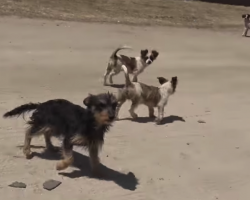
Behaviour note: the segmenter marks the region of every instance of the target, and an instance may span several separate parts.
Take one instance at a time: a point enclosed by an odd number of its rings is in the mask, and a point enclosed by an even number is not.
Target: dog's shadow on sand
[[[132,172],[125,174],[112,169],[102,164],[100,164],[99,168],[104,177],[100,178],[92,177],[91,173],[91,169],[89,161],[89,157],[75,151],[74,152],[74,162],[72,166],[79,169],[69,172],[59,172],[59,175],[65,176],[69,178],[77,178],[85,176],[90,178],[94,178],[107,181],[112,181],[114,182],[121,187],[125,189],[133,191],[136,190],[138,183],[139,185],[138,180]],[[43,159],[52,160],[60,160],[61,158],[61,154],[59,153],[54,153],[50,152],[45,149],[42,153],[34,152],[33,151],[33,156],[36,157]],[[32,146],[35,148],[37,147]]]
[[[124,87],[126,85],[124,84],[111,84],[107,86],[115,88],[119,89]]]
[[[185,119],[182,117],[173,115],[169,115],[171,116],[168,116],[162,119],[161,123],[159,125],[169,124],[174,122],[177,121],[185,122]],[[134,119],[132,118],[127,118],[121,119],[118,121],[126,120],[130,120],[135,122],[142,123],[154,122],[154,119],[149,117],[138,117]]]

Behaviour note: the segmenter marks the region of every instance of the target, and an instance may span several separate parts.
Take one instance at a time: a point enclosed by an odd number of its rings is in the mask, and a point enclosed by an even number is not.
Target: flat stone
[[[62,182],[55,180],[51,179],[46,181],[43,183],[43,188],[50,191],[54,189],[60,185],[61,183]]]
[[[203,120],[198,120],[198,123],[207,123]]]
[[[26,184],[24,183],[15,181],[14,183],[13,181],[13,183],[9,185],[9,187],[18,188],[26,188]]]

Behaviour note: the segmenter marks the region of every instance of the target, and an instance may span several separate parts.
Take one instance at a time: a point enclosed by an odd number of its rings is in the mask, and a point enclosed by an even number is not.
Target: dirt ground
[[[101,158],[103,164],[101,168],[106,175],[105,180],[90,178],[88,159],[84,150],[75,148],[76,164],[59,174],[54,168],[59,157],[42,153],[44,144],[43,138],[34,139],[33,143],[36,156],[31,160],[25,160],[21,148],[23,144],[25,123],[23,119],[0,119],[0,196],[5,196],[4,200],[43,200],[86,199],[91,200],[106,199],[163,200],[168,199],[191,200],[211,200],[215,199],[228,200],[249,200],[250,175],[249,116],[250,111],[249,76],[250,71],[249,38],[241,38],[241,29],[236,32],[224,32],[183,28],[155,27],[141,27],[70,22],[9,18],[0,18],[0,114],[18,105],[29,102],[41,102],[55,98],[65,98],[80,105],[87,94],[108,91],[117,92],[116,88],[102,86],[102,77],[110,54],[118,46],[122,44],[132,45],[133,50],[124,50],[123,53],[137,56],[142,48],[156,48],[160,53],[158,58],[138,79],[148,84],[158,85],[156,77],[160,75],[168,78],[177,75],[180,81],[176,93],[170,100],[165,112],[164,124],[157,126],[147,118],[147,109],[142,105],[137,111],[140,117],[137,121],[130,121],[128,110],[128,102],[121,110],[121,116],[124,120],[118,121],[107,135]],[[50,193],[42,188],[43,182],[51,178],[62,181],[61,185]],[[27,189],[15,189],[7,186],[14,181],[21,181],[27,184]],[[123,73],[114,78],[115,83],[124,83]],[[207,123],[197,123],[202,119]],[[54,139],[55,144],[59,144],[58,140]]]
[[[96,22],[136,25],[149,25],[183,27],[208,28],[219,29],[217,28],[237,29],[242,26],[242,22],[241,15],[249,11],[248,7],[203,2],[192,0],[118,0],[53,0],[0,0],[0,15],[8,16],[12,16],[12,15],[21,17],[63,20],[73,21]],[[203,0],[207,2],[211,0]]]

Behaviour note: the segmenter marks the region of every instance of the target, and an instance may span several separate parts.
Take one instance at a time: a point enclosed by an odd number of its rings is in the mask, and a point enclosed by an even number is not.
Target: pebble
[[[198,120],[198,123],[207,123],[203,120]]]
[[[8,186],[10,187],[17,188],[26,188],[26,184],[22,182],[18,182],[16,181],[12,183]]]
[[[59,186],[62,182],[55,180],[51,179],[46,181],[43,183],[43,188],[50,191],[54,189]]]

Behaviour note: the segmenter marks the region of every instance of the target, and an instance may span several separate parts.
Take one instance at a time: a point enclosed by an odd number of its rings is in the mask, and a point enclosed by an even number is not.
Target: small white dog
[[[109,75],[109,80],[110,84],[113,84],[113,76],[118,74],[122,71],[122,67],[120,66],[124,65],[127,67],[128,71],[129,74],[133,74],[133,76],[132,81],[137,82],[137,78],[139,74],[143,72],[146,67],[153,63],[153,61],[157,58],[159,54],[156,50],[152,50],[150,55],[148,50],[147,49],[143,50],[141,50],[141,55],[137,57],[131,57],[123,55],[118,54],[116,53],[122,49],[130,49],[132,48],[127,46],[123,46],[118,48],[111,54],[108,66],[104,75],[104,85],[107,85],[107,78]]]
[[[243,13],[242,18],[244,18],[244,30],[242,36],[245,36],[246,38],[249,29],[250,27],[250,14],[244,14]]]
[[[131,100],[132,102],[131,106],[129,111],[132,118],[137,118],[137,113],[136,115],[135,110],[140,104],[144,104],[148,107],[149,115],[150,118],[155,118],[154,111],[154,107],[158,107],[158,115],[155,120],[156,124],[160,124],[163,118],[164,112],[164,108],[166,105],[168,101],[169,97],[175,93],[178,82],[178,78],[176,76],[174,77],[169,81],[166,79],[162,77],[158,77],[159,83],[161,84],[159,87],[151,86],[138,82],[131,82],[125,65],[122,65],[125,75],[126,83],[124,87],[124,88],[118,90],[118,92],[117,99],[118,103],[116,111],[116,119],[119,119],[118,115],[121,107],[127,100]]]

